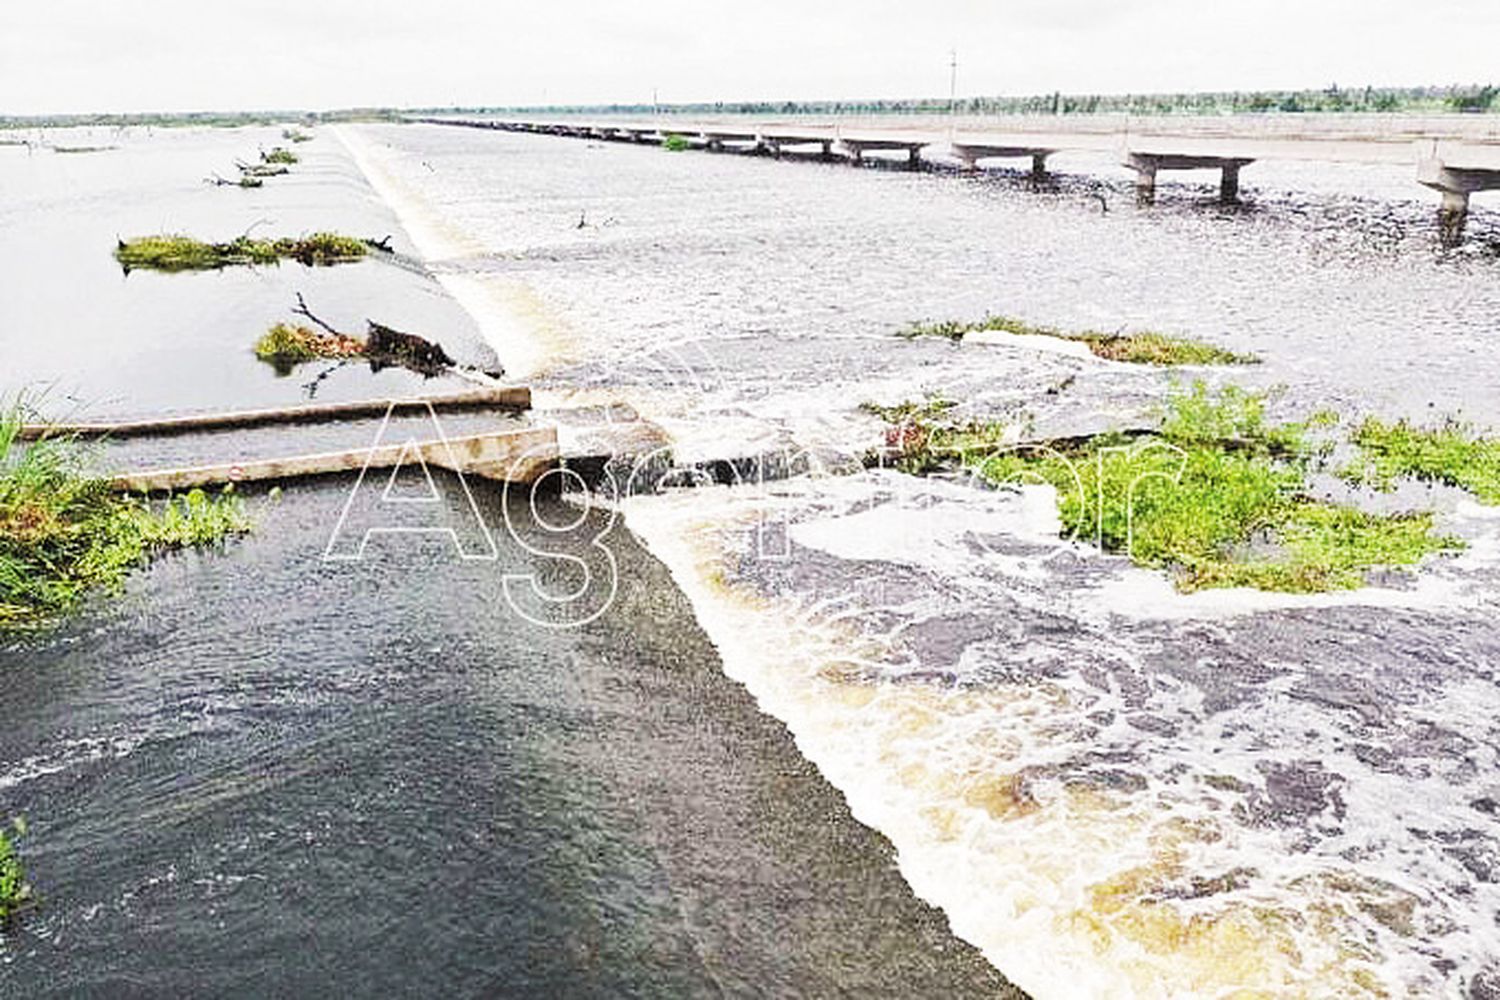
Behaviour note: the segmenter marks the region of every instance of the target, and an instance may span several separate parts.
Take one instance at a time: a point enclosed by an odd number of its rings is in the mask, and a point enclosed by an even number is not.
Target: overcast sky
[[[957,49],[959,95],[1171,91],[1472,82],[1500,79],[1500,0],[1245,0],[789,0],[547,0],[531,3],[436,0],[4,0],[0,12],[0,113],[616,102],[650,102],[654,88],[663,102],[752,99],[947,96],[950,49]]]

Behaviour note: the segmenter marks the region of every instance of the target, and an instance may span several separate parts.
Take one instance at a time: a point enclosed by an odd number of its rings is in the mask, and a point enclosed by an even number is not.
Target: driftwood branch
[[[380,239],[374,239],[366,238],[363,242],[373,248],[388,253],[394,252],[391,242],[392,236],[388,235]]]
[[[490,383],[503,377],[503,368],[482,372],[469,366],[459,366],[445,351],[441,345],[420,336],[399,331],[373,320],[367,320],[368,332],[363,344],[362,355],[376,371],[390,366],[403,367],[428,377],[452,371],[472,378],[483,375]],[[314,324],[342,343],[351,340],[349,335],[341,332],[311,311],[302,292],[296,294],[297,305],[290,311]],[[325,370],[304,386],[310,396],[316,392],[317,384],[348,360],[347,358]]]
[[[440,345],[418,336],[398,331],[372,320],[367,320],[369,334],[366,341],[366,352],[372,359],[409,368],[424,373],[432,373],[453,367],[455,363],[446,353]]]
[[[271,225],[274,220],[262,218],[251,223],[241,234],[241,239],[248,239],[253,231],[257,228],[263,225]]]
[[[237,159],[234,164],[244,176],[262,178],[287,175],[290,171],[283,165],[262,163],[256,164],[249,164]]]
[[[311,312],[307,306],[303,294],[298,291],[297,296],[297,306],[291,311],[306,318],[330,334],[336,336],[345,336],[341,332]]]

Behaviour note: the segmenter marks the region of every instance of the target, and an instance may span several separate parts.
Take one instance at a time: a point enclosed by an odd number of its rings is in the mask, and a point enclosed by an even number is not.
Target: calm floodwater
[[[892,838],[906,879],[1001,969],[1036,995],[1496,996],[1500,966],[1500,518],[1449,496],[1422,497],[1471,548],[1358,594],[1318,599],[1175,595],[1159,576],[1047,540],[1027,499],[873,473],[631,500],[627,520],[685,589],[730,673],[788,727],[861,818]],[[1201,175],[1162,189],[1155,209],[1136,209],[1124,171],[1101,160],[1058,157],[1056,185],[1037,193],[1012,175],[913,174],[437,127],[357,127],[341,134],[445,285],[469,308],[504,360],[570,399],[579,387],[632,400],[697,456],[755,455],[768,442],[857,453],[879,432],[854,405],[946,392],[982,411],[1059,430],[1138,420],[1174,376],[1016,347],[901,342],[892,335],[909,321],[1003,313],[1063,326],[1168,329],[1261,355],[1261,366],[1188,375],[1285,389],[1277,408],[1500,423],[1493,340],[1500,328],[1500,232],[1492,198],[1479,198],[1464,248],[1439,250],[1433,198],[1401,169],[1255,164],[1243,176],[1247,205],[1224,211]]]
[[[278,267],[170,274],[136,271],[126,276],[112,256],[118,238],[178,232],[211,241],[229,240],[246,231],[258,236],[298,235],[327,230],[370,239],[392,234],[397,255],[411,252],[400,227],[333,142],[300,143],[295,175],[268,179],[262,189],[219,188],[202,182],[207,176],[238,176],[235,160],[256,161],[259,151],[283,143],[278,128],[227,130],[70,130],[50,136],[58,145],[119,145],[103,152],[65,154],[0,145],[0,267],[8,277],[0,311],[4,355],[0,370],[0,396],[45,391],[45,408],[53,414],[94,418],[291,405],[309,399],[308,383],[325,370],[314,391],[319,401],[392,397],[469,387],[452,379],[426,381],[399,368],[372,374],[365,364],[305,366],[286,376],[253,358],[253,343],[272,323],[299,319],[290,312],[300,291],[313,311],[344,330],[362,335],[368,317],[437,340],[459,361],[488,367],[494,359],[464,312],[427,276],[384,258],[317,269],[287,262]]]

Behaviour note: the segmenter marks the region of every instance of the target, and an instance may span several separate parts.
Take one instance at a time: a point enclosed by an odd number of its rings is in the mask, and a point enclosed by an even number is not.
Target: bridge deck
[[[1413,169],[1414,180],[1443,194],[1439,218],[1444,243],[1460,240],[1471,192],[1500,189],[1500,115],[1409,116],[1397,115],[1270,114],[1250,116],[1121,116],[897,117],[827,121],[750,116],[698,119],[664,116],[652,118],[421,118],[422,122],[504,130],[601,137],[694,136],[715,150],[727,142],[750,142],[779,156],[782,147],[821,143],[825,157],[835,148],[859,164],[868,150],[906,151],[910,165],[919,166],[923,150],[938,148],[974,169],[980,159],[1031,157],[1033,178],[1043,178],[1046,158],[1058,152],[1092,152],[1112,155],[1137,172],[1137,191],[1143,204],[1153,200],[1158,170],[1214,168],[1221,170],[1221,200],[1234,202],[1238,198],[1240,168],[1259,159],[1406,165]]]

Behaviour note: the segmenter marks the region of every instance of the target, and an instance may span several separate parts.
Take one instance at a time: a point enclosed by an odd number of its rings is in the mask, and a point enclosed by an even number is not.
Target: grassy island
[[[364,341],[343,334],[321,333],[299,324],[276,323],[256,343],[255,352],[258,359],[279,365],[293,365],[301,362],[319,359],[346,359],[364,356],[366,352]]]
[[[952,421],[953,403],[939,401],[889,408],[867,407],[895,425],[889,437],[899,469],[917,473],[963,467],[993,485],[1044,484],[1054,487],[1064,537],[1092,543],[1141,565],[1170,572],[1179,590],[1247,586],[1269,591],[1318,592],[1360,587],[1371,569],[1412,565],[1429,555],[1463,548],[1461,540],[1436,533],[1431,512],[1380,514],[1310,496],[1309,476],[1333,446],[1315,435],[1335,419],[1321,414],[1304,423],[1269,424],[1264,418],[1264,396],[1228,386],[1215,395],[1201,383],[1169,397],[1158,432],[1145,435],[1106,434],[1042,447],[1010,445],[1003,425]]]
[[[1388,423],[1372,417],[1365,420],[1355,431],[1352,440],[1359,452],[1359,458],[1339,472],[1351,483],[1389,490],[1402,478],[1439,483],[1465,489],[1485,504],[1500,504],[1500,439],[1482,437],[1464,424],[1453,421],[1431,428],[1421,428],[1404,421]]]
[[[971,333],[994,331],[1019,336],[1040,336],[1082,343],[1096,356],[1113,361],[1161,366],[1244,364],[1257,364],[1257,357],[1237,354],[1203,342],[1156,332],[1108,333],[1093,331],[1067,331],[1006,316],[988,315],[977,321],[915,322],[900,333],[903,338],[938,337],[960,342]]]
[[[115,253],[116,260],[127,269],[147,269],[171,272],[189,270],[210,270],[237,265],[275,264],[284,259],[292,259],[307,265],[324,265],[361,260],[370,250],[366,241],[336,233],[320,232],[305,237],[265,239],[242,236],[225,243],[209,243],[183,235],[155,235],[119,241]]]

